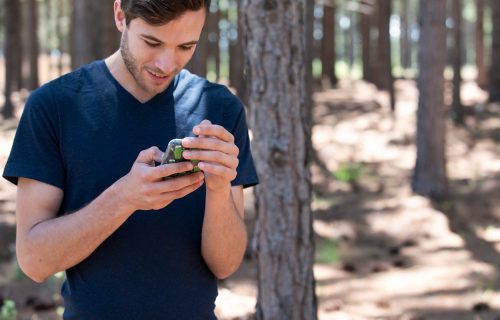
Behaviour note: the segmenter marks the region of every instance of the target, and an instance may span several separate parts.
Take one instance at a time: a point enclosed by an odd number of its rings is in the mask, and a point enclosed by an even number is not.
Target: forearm
[[[121,207],[120,197],[114,186],[111,186],[87,206],[73,213],[38,223],[25,233],[22,241],[17,241],[18,258],[23,270],[36,281],[41,282],[51,275],[59,271],[65,270],[77,264],[86,258],[128,218],[132,212],[130,208]]]
[[[207,264],[213,273],[220,279],[228,277],[231,274],[239,267],[245,251],[247,243],[247,235],[245,225],[243,219],[243,213],[238,211],[233,200],[230,187],[226,190],[217,192],[212,192],[207,189],[205,215],[202,234],[202,254]]]

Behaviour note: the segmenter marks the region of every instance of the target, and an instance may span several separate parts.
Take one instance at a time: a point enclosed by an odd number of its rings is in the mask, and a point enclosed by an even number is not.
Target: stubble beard
[[[142,90],[150,94],[154,94],[146,85],[140,74],[140,70],[138,66],[135,58],[130,50],[127,31],[126,28],[122,35],[120,45],[120,52],[124,63],[127,69],[135,81],[138,87]]]

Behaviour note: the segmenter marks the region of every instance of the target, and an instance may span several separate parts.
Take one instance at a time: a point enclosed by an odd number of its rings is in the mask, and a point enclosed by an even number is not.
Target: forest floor
[[[387,95],[378,91],[371,85],[360,81],[340,83],[337,89],[324,90],[315,94],[313,143],[327,170],[313,165],[314,199],[313,205],[316,242],[316,263],[314,269],[319,306],[318,314],[320,320],[500,320],[500,198],[494,197],[500,193],[500,106],[485,103],[486,95],[470,81],[464,84],[462,93],[467,115],[467,126],[458,128],[448,123],[447,146],[450,197],[441,201],[430,201],[411,192],[410,182],[415,160],[415,121],[418,92],[413,81],[399,79],[396,84],[397,96],[396,113],[389,111]],[[19,319],[59,319],[61,301],[58,292],[61,279],[54,277],[42,285],[31,282],[20,273],[14,257],[15,188],[2,180],[0,186],[0,299],[12,299],[17,303]],[[220,319],[251,319],[255,309],[257,290],[255,281],[257,273],[255,260],[249,255],[234,275],[221,282],[216,312]],[[2,172],[17,124],[15,120],[0,123],[0,166]],[[250,190],[246,204],[246,219],[250,232],[253,224],[252,194]]]

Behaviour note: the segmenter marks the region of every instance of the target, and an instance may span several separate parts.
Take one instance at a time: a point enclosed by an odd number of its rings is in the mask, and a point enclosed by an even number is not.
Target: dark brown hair
[[[210,6],[210,0],[121,0],[121,9],[124,11],[126,19],[126,24],[129,25],[130,21],[136,18],[141,18],[151,25],[160,25],[165,24],[177,18],[187,11],[197,11],[204,7],[208,13]]]

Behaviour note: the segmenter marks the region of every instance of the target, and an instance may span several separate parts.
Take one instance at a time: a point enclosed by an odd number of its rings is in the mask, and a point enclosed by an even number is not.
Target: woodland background
[[[321,319],[398,319],[402,320],[453,319],[500,319],[500,212],[497,194],[500,189],[500,104],[500,0],[304,0],[299,10],[301,33],[293,34],[286,30],[275,30],[285,37],[301,37],[305,44],[305,50],[299,61],[303,66],[304,109],[311,113],[305,127],[310,126],[311,150],[306,166],[293,167],[297,171],[311,170],[312,195],[310,199],[313,232],[309,240],[314,248],[313,265],[317,303],[313,312]],[[117,49],[120,36],[114,25],[111,0],[0,0],[0,164],[3,171],[23,106],[30,92],[42,84],[93,60],[106,57]],[[259,111],[252,86],[258,79],[251,76],[252,65],[267,60],[265,53],[258,59],[250,58],[249,1],[213,0],[203,36],[188,69],[209,79],[228,85],[245,103],[254,136],[265,130],[255,120]],[[42,285],[35,284],[23,275],[15,260],[15,186],[0,181],[0,319],[60,319],[63,304],[57,290],[65,274],[58,274]],[[256,306],[260,288],[265,287],[262,265],[275,263],[272,256],[264,256],[254,231],[266,223],[267,216],[259,213],[253,203],[263,201],[263,194],[247,190],[245,219],[252,238],[242,266],[236,274],[221,282],[217,310],[220,319],[265,318]],[[293,283],[284,290],[291,297],[302,289]],[[259,151],[259,139],[252,142]],[[284,216],[292,213],[276,212]]]

